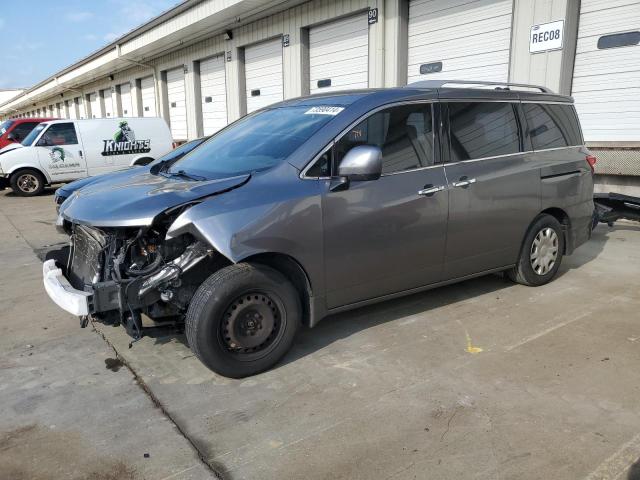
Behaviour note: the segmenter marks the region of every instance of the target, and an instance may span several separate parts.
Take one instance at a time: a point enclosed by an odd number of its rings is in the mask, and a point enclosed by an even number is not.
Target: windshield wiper
[[[189,174],[184,170],[179,170],[175,172],[169,172],[168,169],[165,173],[170,176],[172,176],[184,178],[189,180],[198,181],[202,181],[207,179],[205,177]]]

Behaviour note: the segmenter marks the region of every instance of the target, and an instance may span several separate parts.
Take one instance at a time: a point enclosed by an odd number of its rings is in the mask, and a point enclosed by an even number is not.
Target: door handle
[[[467,187],[472,184],[476,183],[476,179],[475,178],[469,179],[466,177],[461,177],[458,182],[454,182],[451,184],[455,187],[463,187],[463,188]]]
[[[79,157],[81,158],[83,157],[83,153],[82,150],[79,150]]]
[[[443,186],[434,186],[426,185],[425,188],[418,191],[418,195],[421,196],[432,196],[437,193],[444,190],[446,188]]]

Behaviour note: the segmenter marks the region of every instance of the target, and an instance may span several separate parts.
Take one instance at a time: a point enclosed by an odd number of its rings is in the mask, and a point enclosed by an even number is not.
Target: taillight
[[[589,155],[586,156],[586,161],[589,165],[591,169],[592,173],[594,173],[594,168],[597,161],[597,158],[594,156],[589,154]]]

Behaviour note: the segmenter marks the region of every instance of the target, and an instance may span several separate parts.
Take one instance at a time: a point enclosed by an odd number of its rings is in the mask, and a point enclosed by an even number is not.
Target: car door
[[[521,127],[521,116],[518,102],[466,101],[444,103],[443,110],[448,110],[448,128],[449,136],[447,161],[444,166],[449,187],[449,216],[444,273],[444,279],[453,279],[509,265],[515,263],[527,228],[540,209],[540,181],[539,166],[532,154],[523,152],[530,149],[526,146]]]
[[[351,182],[348,189],[341,191],[331,191],[328,186],[322,197],[325,271],[327,306],[333,308],[403,291],[437,282],[441,279],[445,242],[448,203],[444,170],[440,161],[438,137],[434,131],[433,103],[418,103],[390,107],[374,113],[344,134],[333,146],[334,167],[338,165],[346,153],[356,145],[370,144],[379,146],[382,151],[383,173],[379,180]]]
[[[48,172],[53,184],[57,181],[67,181],[87,176],[87,171],[86,164],[81,145],[79,141],[75,126],[73,122],[53,123],[42,133],[35,146],[37,153],[39,162],[42,168]]]

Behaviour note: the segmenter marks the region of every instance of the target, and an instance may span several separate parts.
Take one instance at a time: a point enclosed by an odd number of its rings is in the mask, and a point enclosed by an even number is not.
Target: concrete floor
[[[77,320],[61,311],[44,296],[34,252],[41,254],[51,245],[67,240],[54,231],[55,212],[51,196],[23,199],[0,192],[0,220],[9,227],[3,229],[1,293],[8,307],[0,315],[0,430],[0,475],[27,459],[54,478],[74,478],[69,470],[128,468],[126,475],[94,478],[164,478],[169,470],[194,469],[174,478],[209,478],[198,455],[224,479],[545,479],[639,479],[640,433],[640,225],[620,222],[613,229],[600,225],[589,243],[564,260],[558,279],[549,285],[534,289],[513,284],[493,275],[332,317],[301,334],[293,351],[273,370],[245,380],[230,380],[211,373],[193,357],[182,336],[148,336],[129,349],[123,329],[96,325],[98,332],[77,329]],[[116,372],[105,369],[104,360],[115,356],[110,344],[147,390],[145,395],[125,367]],[[59,470],[60,446],[51,447],[47,438],[64,440],[71,431],[77,440]],[[154,408],[150,397],[163,408]]]

